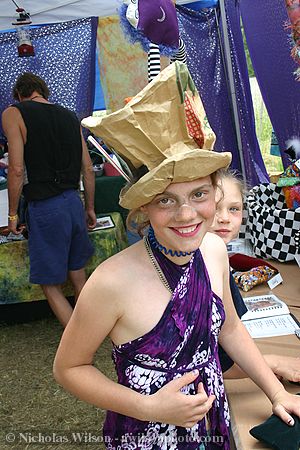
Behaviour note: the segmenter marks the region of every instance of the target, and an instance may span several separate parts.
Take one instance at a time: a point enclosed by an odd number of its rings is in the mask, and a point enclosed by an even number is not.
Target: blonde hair
[[[149,227],[150,223],[149,219],[143,213],[139,208],[137,208],[130,211],[126,219],[126,226],[128,230],[134,233],[137,233],[142,238],[145,234],[145,230]]]
[[[229,169],[220,169],[217,174],[217,176],[218,186],[224,196],[222,185],[222,180],[229,180],[233,182],[238,188],[241,194],[243,201],[249,189],[249,188],[242,178],[240,173],[238,171]]]

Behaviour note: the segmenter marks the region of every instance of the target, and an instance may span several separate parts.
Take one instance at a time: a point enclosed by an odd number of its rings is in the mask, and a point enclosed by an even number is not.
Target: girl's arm
[[[228,354],[239,366],[266,394],[272,403],[274,413],[287,423],[292,424],[293,420],[289,413],[296,413],[300,418],[300,397],[289,394],[266,363],[260,352],[244,326],[237,316],[231,296],[229,284],[229,270],[228,259],[225,246],[221,245],[220,256],[223,263],[223,278],[224,282],[223,295],[223,301],[226,313],[226,319],[221,331],[219,340],[221,345]]]
[[[115,295],[113,287],[115,282],[105,269],[102,274],[100,266],[87,281],[80,295],[70,320],[63,334],[54,362],[54,376],[58,383],[77,397],[89,403],[105,409],[116,409],[116,403],[121,412],[126,415],[134,410],[137,418],[143,416],[143,406],[139,394],[113,382],[93,366],[94,355],[105,338],[110,332],[120,317],[122,311],[115,299]]]

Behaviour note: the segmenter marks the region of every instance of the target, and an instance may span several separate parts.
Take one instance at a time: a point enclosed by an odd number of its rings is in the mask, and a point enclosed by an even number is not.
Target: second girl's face
[[[224,241],[227,244],[238,236],[239,230],[242,222],[243,204],[243,198],[239,186],[233,180],[224,178],[221,183],[221,187],[223,191],[223,197],[220,191],[217,191],[217,202],[215,218],[210,231],[220,236]]]
[[[199,247],[202,241],[204,236],[211,226],[215,212],[215,189],[212,183],[210,176],[189,182],[175,183],[169,185],[163,194],[158,195],[148,204],[142,207],[142,211],[147,214],[156,236],[159,243],[169,249],[187,252],[193,251]]]

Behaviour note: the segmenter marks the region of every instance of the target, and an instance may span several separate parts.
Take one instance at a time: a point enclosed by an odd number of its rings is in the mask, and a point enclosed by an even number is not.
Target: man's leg
[[[43,291],[53,312],[64,328],[66,326],[72,314],[73,310],[70,304],[64,295],[63,296],[62,290],[60,285],[41,285]]]
[[[74,292],[75,302],[76,302],[81,291],[86,281],[86,276],[85,269],[84,268],[77,270],[69,271],[69,277],[72,283],[74,288]]]

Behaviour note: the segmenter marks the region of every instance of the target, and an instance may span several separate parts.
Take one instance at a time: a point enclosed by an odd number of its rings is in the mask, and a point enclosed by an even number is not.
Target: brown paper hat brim
[[[120,205],[127,209],[131,209],[138,208],[150,202],[159,194],[163,193],[168,186],[172,183],[193,181],[193,180],[205,177],[213,173],[219,169],[228,167],[231,161],[232,155],[228,152],[219,153],[210,150],[196,149],[179,152],[166,159],[155,168],[151,170],[128,189],[124,188],[120,194]]]

